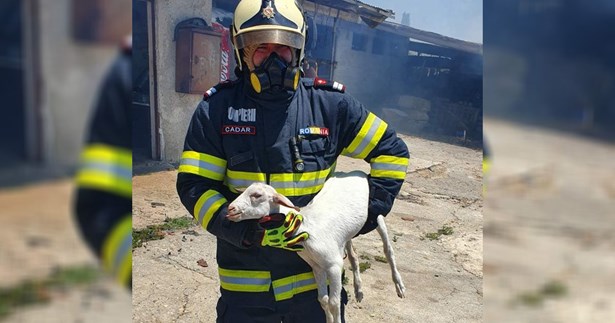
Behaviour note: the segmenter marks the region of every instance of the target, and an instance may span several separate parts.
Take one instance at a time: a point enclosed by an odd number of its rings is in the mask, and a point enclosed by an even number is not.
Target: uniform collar
[[[293,98],[297,93],[298,89],[295,91],[288,90],[284,90],[273,93],[268,91],[261,93],[256,93],[252,87],[247,77],[244,77],[244,83],[243,81],[245,95],[252,101],[261,106],[266,108],[277,109],[282,107],[287,108],[291,103]]]

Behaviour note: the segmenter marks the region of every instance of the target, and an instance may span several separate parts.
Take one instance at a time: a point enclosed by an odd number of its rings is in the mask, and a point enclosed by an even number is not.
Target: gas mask
[[[291,90],[293,91],[297,89],[300,77],[300,69],[297,67],[290,67],[277,53],[273,52],[269,56],[260,66],[255,68],[250,74],[250,82],[255,92],[260,93],[270,91],[277,92],[283,90]]]

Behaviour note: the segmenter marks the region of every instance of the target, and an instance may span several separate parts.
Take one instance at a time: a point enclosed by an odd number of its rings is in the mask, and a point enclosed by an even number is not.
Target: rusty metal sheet
[[[220,41],[220,35],[200,32],[195,32],[193,36],[192,74],[193,77],[191,89],[199,93],[203,93],[208,89],[220,81],[220,64],[221,60]]]

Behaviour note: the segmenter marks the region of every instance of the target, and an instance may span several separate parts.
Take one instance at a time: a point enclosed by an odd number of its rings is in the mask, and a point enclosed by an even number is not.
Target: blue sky
[[[483,4],[483,0],[361,0],[365,3],[386,9],[392,9],[395,13],[395,21],[400,23],[404,11],[410,13],[410,26],[418,29],[435,32],[444,35],[455,38],[473,42],[482,43],[482,26]]]

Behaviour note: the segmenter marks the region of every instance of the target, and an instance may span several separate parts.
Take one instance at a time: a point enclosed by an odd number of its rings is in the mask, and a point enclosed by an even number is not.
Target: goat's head
[[[234,201],[229,204],[227,217],[229,220],[237,222],[249,219],[258,219],[270,214],[279,212],[279,206],[282,205],[289,208],[292,208],[298,211],[300,209],[295,207],[291,201],[283,195],[276,192],[274,188],[264,183],[253,183],[238,196]]]

